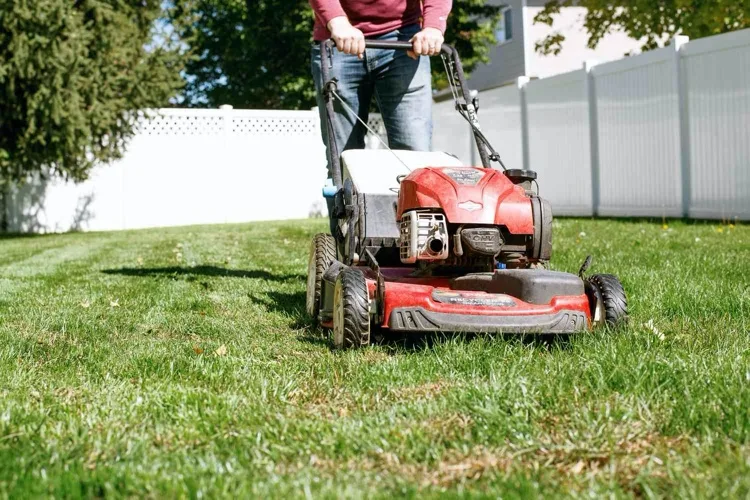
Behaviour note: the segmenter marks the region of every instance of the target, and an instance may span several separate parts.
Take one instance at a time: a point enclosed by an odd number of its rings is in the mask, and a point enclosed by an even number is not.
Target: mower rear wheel
[[[306,296],[306,309],[308,314],[316,321],[318,321],[321,307],[321,299],[323,283],[323,277],[331,264],[336,258],[336,244],[334,238],[329,234],[320,233],[314,236],[311,245],[308,266],[308,272]]]
[[[370,344],[370,304],[368,288],[364,275],[358,270],[349,268],[342,271],[338,276],[335,287],[334,296],[333,343],[335,348],[339,349],[364,347]]]
[[[585,288],[589,301],[591,310],[592,320],[595,327],[605,324],[611,327],[617,327],[625,324],[628,318],[626,294],[623,286],[619,279],[615,276],[610,274],[598,274],[588,278],[585,283]]]

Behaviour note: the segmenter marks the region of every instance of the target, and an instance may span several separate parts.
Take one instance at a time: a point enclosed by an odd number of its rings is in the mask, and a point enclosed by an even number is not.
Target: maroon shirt
[[[319,41],[330,38],[330,33],[327,28],[327,24],[331,19],[342,16],[346,16],[354,27],[362,31],[366,37],[376,36],[387,33],[408,25],[421,23],[423,28],[430,27],[438,29],[444,33],[446,28],[446,21],[452,7],[452,0],[309,0],[315,14],[314,40]]]

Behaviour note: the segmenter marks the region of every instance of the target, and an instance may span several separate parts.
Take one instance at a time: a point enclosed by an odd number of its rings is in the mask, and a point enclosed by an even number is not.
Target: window
[[[497,28],[495,32],[496,39],[498,44],[506,43],[512,40],[513,36],[513,20],[512,9],[509,7],[505,7],[502,11],[500,20]]]

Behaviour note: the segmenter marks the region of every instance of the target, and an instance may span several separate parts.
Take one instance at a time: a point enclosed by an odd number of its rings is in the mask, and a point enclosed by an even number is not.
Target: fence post
[[[682,73],[682,60],[681,49],[691,40],[686,36],[677,36],[672,39],[670,45],[674,50],[673,68],[675,83],[677,91],[679,131],[679,150],[680,166],[682,189],[681,193],[682,201],[682,213],[685,218],[689,218],[691,199],[691,171],[689,114],[687,82]]]
[[[232,117],[233,105],[219,105],[219,109],[222,113],[222,122],[223,126],[222,129],[223,135],[225,139],[230,135],[232,122]]]
[[[600,166],[598,124],[598,112],[596,91],[595,84],[595,77],[593,70],[597,63],[596,61],[584,61],[583,66],[584,71],[585,91],[587,97],[589,116],[590,148],[591,179],[592,193],[592,216],[599,216],[600,200]]]
[[[517,87],[519,91],[520,106],[522,145],[523,167],[524,170],[531,170],[530,165],[529,127],[528,114],[528,105],[526,93],[526,86],[529,82],[531,78],[524,76],[517,78]]]

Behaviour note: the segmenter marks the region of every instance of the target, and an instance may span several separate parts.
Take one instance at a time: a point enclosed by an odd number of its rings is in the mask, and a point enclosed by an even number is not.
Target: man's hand
[[[331,33],[331,37],[335,41],[337,49],[341,52],[353,55],[357,55],[361,60],[365,51],[365,38],[362,32],[352,26],[347,18],[342,16],[332,19],[328,24],[328,29]]]
[[[441,51],[442,45],[444,41],[444,37],[440,30],[427,27],[415,35],[410,41],[413,45],[413,50],[408,52],[409,56],[415,59],[422,55],[429,56],[438,55]]]

